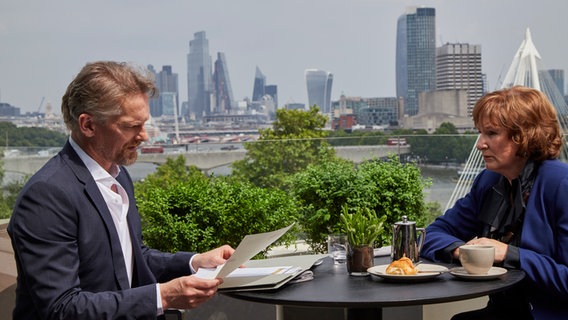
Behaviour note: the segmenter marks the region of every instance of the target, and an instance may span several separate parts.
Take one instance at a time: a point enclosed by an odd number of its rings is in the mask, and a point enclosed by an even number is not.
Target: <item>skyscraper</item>
[[[179,99],[178,78],[178,74],[172,72],[172,67],[168,65],[162,67],[162,71],[158,72],[156,76],[156,84],[158,88],[160,93],[159,98],[162,114],[172,116],[179,115],[178,103]]]
[[[397,24],[396,63],[396,85],[397,97],[403,99],[405,114],[412,116],[418,114],[418,96],[421,92],[435,90],[435,56],[436,52],[435,39],[435,9],[423,7],[408,7],[405,13],[399,17]]]
[[[277,85],[267,85],[265,76],[257,65],[255,73],[255,77],[253,87],[253,93],[251,103],[251,107],[252,109],[266,114],[270,116],[274,115],[278,106]]]
[[[167,115],[171,116],[175,115],[179,115],[179,107],[177,102],[179,101],[178,74],[172,72],[172,67],[168,65],[163,66],[161,71],[157,73],[152,65],[148,65],[148,70],[154,74],[155,84],[158,90],[159,95],[150,101],[150,114],[154,117],[159,117],[163,115]]]
[[[267,95],[271,96],[275,106],[277,107],[278,105],[278,90],[277,85],[265,85],[264,90],[265,88],[265,95]]]
[[[333,74],[327,71],[315,69],[305,69],[305,75],[307,87],[308,99],[309,106],[317,105],[322,113],[326,113],[327,114],[331,113],[331,94],[333,78]]]
[[[159,102],[158,98],[156,97],[152,97],[154,98],[149,99],[149,105],[150,113],[152,117],[157,117],[161,116],[162,112]],[[152,74],[153,78],[156,79],[156,73],[155,69],[152,64],[147,66],[148,71]]]
[[[260,101],[265,94],[266,77],[264,75],[261,71],[257,65],[256,69],[253,87],[252,101]]]
[[[218,52],[216,60],[214,65],[213,82],[215,94],[215,113],[230,113],[232,110],[233,101],[233,97],[231,85],[225,56],[223,52]]]
[[[448,43],[436,49],[436,90],[450,90],[463,89],[467,91],[467,115],[471,116],[473,108],[476,102],[483,94],[484,85],[483,81],[481,51],[481,45],[472,45],[465,43]]]
[[[212,89],[211,72],[212,66],[211,57],[209,54],[209,44],[204,31],[194,33],[194,39],[189,42],[189,54],[187,55],[188,99],[189,117],[200,121],[202,117],[211,113],[211,99]]]

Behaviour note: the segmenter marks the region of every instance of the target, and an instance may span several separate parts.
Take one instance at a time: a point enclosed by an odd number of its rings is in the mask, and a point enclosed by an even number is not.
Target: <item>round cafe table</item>
[[[427,281],[397,282],[373,276],[356,277],[348,275],[345,265],[334,265],[331,258],[326,257],[322,264],[313,268],[314,280],[286,285],[276,290],[228,292],[223,293],[234,298],[256,302],[273,304],[277,306],[277,318],[282,317],[282,306],[292,306],[330,308],[346,308],[347,319],[382,319],[382,307],[390,307],[411,306],[449,302],[475,298],[505,290],[514,286],[525,278],[525,273],[520,270],[510,270],[498,278],[490,280],[465,280],[446,273]],[[376,266],[390,263],[390,257],[376,257],[374,262]]]

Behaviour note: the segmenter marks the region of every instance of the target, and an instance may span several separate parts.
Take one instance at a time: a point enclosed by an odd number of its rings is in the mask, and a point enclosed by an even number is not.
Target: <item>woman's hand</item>
[[[486,238],[476,238],[467,242],[466,244],[471,245],[489,245],[495,247],[495,258],[494,263],[502,263],[505,259],[507,252],[508,248],[507,244],[494,239]]]

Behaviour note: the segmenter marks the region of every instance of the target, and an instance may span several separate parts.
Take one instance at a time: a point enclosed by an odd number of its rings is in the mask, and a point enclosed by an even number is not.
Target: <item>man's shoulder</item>
[[[48,160],[30,179],[30,181],[50,181],[57,184],[60,183],[64,184],[66,183],[70,183],[74,176],[84,176],[84,171],[88,172],[78,157],[74,152],[64,148],[57,154]]]

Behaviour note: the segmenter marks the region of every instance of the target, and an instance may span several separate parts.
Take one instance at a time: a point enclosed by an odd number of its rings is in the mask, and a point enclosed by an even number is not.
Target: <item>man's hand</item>
[[[193,276],[185,276],[183,277],[177,278],[165,283],[160,284],[160,292],[162,300],[162,306],[164,310],[169,308],[182,309],[189,309],[194,308],[211,298],[217,291],[217,287],[222,283],[222,279],[203,279]]]
[[[228,245],[225,245],[220,247],[204,253],[199,254],[194,257],[192,261],[192,267],[196,272],[200,267],[207,268],[214,268],[224,263],[228,260],[235,250]]]
[[[193,276],[186,276],[174,279],[166,283],[160,284],[160,292],[162,300],[162,306],[164,310],[169,308],[184,309],[190,309],[195,307],[211,298],[217,291],[218,286],[223,282],[222,279],[204,279]],[[196,254],[192,261],[192,268],[196,271],[200,268],[214,268],[226,262],[235,250],[227,244],[218,248],[200,254]]]

